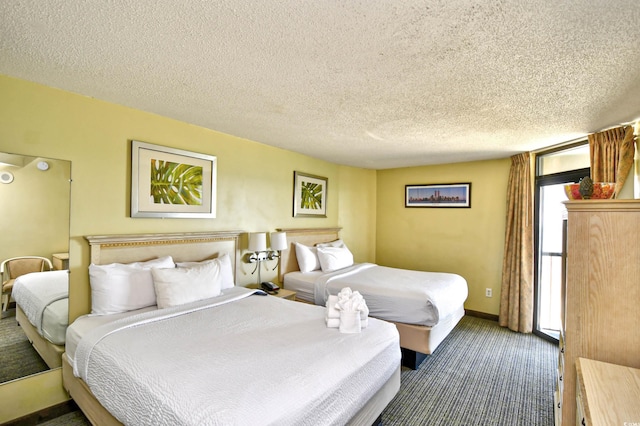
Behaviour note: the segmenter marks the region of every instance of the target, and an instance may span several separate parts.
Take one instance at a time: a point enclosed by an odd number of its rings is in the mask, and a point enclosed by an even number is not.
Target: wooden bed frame
[[[400,344],[402,352],[402,364],[407,367],[415,369],[423,362],[427,355],[431,354],[453,329],[465,314],[464,308],[462,305],[450,316],[441,320],[437,325],[431,327],[395,322],[400,335]],[[286,232],[289,248],[281,252],[281,261],[279,275],[279,281],[284,284],[284,277],[286,273],[299,270],[294,244],[299,243],[309,246],[335,240],[339,238],[340,227],[326,228],[282,228],[277,230]]]
[[[234,274],[237,278],[238,265],[241,251],[238,243],[243,231],[221,231],[217,232],[170,234],[113,235],[109,236],[87,236],[91,250],[91,262],[95,264],[124,263],[148,260],[157,257],[171,255],[176,262],[189,261],[199,261],[216,257],[228,252],[232,260]],[[97,400],[83,381],[73,375],[73,368],[64,354],[62,360],[63,386],[93,425],[121,425]],[[394,397],[400,386],[400,368],[360,411],[349,424],[373,424],[378,420],[383,410]]]
[[[56,345],[46,339],[39,334],[35,326],[30,323],[26,315],[20,306],[16,304],[16,319],[34,348],[50,369],[52,369],[60,367],[62,363],[62,355],[64,352],[64,346]]]

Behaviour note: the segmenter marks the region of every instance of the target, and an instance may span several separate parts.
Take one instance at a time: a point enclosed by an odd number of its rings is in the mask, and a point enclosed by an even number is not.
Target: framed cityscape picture
[[[455,183],[453,184],[429,184],[405,185],[405,207],[424,207],[471,208],[471,183]]]

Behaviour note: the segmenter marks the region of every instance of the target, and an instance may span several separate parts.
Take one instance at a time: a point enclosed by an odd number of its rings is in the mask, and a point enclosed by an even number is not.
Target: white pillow
[[[309,247],[299,243],[295,243],[295,248],[298,265],[300,271],[304,273],[309,272],[320,269],[320,265],[319,260],[317,254],[317,247]]]
[[[215,263],[219,265],[221,274],[221,288],[222,290],[234,287],[235,283],[231,259],[228,253],[226,253],[214,259],[197,262],[178,262],[176,267],[189,267],[201,265],[207,263]]]
[[[347,267],[353,265],[354,261],[352,253],[345,247],[333,247],[330,246],[326,247],[318,247],[317,252],[322,271],[324,272],[328,272]]]
[[[168,256],[148,261],[125,264],[116,263],[104,265],[91,264],[89,268],[92,308],[91,313],[95,315],[105,315],[129,311],[142,308],[156,304],[156,296],[150,269],[154,267],[161,268],[174,268],[175,265],[171,256]]]
[[[157,298],[157,305],[159,309],[175,306],[204,299],[218,296],[221,292],[221,269],[218,262],[207,262],[196,266],[175,268],[171,269],[152,269],[153,283]]]
[[[316,244],[316,247],[346,247],[346,246],[343,241],[344,240],[339,239],[329,242]]]

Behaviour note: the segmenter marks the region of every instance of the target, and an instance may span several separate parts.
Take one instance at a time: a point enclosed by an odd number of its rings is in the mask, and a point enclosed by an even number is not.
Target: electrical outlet
[[[492,297],[492,289],[490,288],[486,288],[485,295],[485,296],[489,298]]]

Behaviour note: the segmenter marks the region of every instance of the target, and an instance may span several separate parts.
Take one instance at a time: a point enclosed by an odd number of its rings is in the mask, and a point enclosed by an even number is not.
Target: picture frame
[[[132,140],[131,145],[131,218],[216,218],[216,198],[217,156],[198,153]]]
[[[428,184],[421,184],[405,185],[405,207],[410,208],[414,207],[421,208],[471,208],[471,183],[466,183]]]
[[[327,206],[328,182],[328,178],[305,173],[294,170],[294,178],[293,217],[315,217],[326,218]]]

